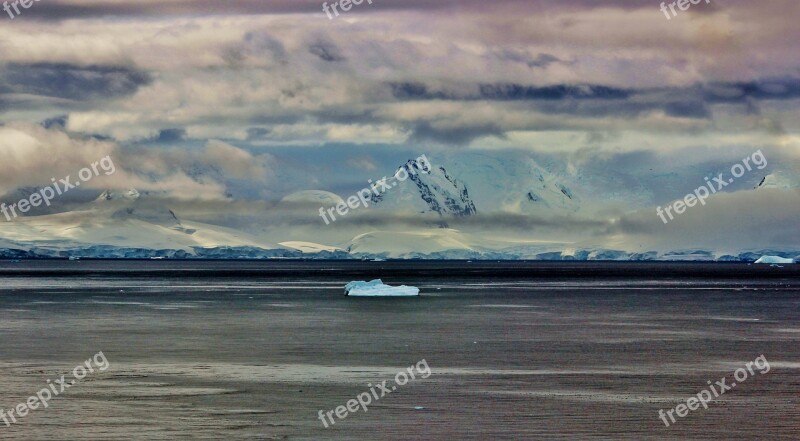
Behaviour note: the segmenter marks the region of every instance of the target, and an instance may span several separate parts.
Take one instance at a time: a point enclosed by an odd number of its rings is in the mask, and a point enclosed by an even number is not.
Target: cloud
[[[494,56],[504,61],[511,61],[525,64],[530,68],[545,68],[554,63],[563,62],[559,58],[551,54],[545,53],[540,53],[534,57],[527,51],[516,49],[505,48],[494,52]]]
[[[758,7],[734,0],[713,12],[687,15],[685,20],[666,21],[657,9],[636,5],[573,1],[549,5],[518,1],[503,2],[487,10],[485,3],[470,0],[456,4],[426,1],[374,4],[331,22],[312,1],[238,1],[223,8],[206,1],[151,2],[54,1],[27,14],[58,10],[78,19],[45,24],[32,20],[21,21],[18,31],[0,30],[0,53],[10,74],[0,89],[0,112],[5,120],[41,121],[68,114],[68,130],[127,142],[178,134],[170,130],[186,130],[186,138],[248,141],[260,146],[377,142],[407,146],[424,140],[455,147],[486,142],[520,148],[519,135],[548,131],[612,134],[621,130],[664,139],[675,133],[723,132],[719,123],[741,109],[762,115],[769,102],[798,100],[797,49],[784,41],[797,31],[766,14],[774,5]],[[748,29],[747,37],[734,35],[717,44],[713,30]],[[776,127],[793,130],[782,116],[768,116]],[[455,14],[457,25],[436,19],[442,14]],[[126,20],[98,20],[101,14],[117,14]],[[419,103],[416,116],[410,114],[412,107],[397,105]],[[733,124],[725,133],[744,131]],[[17,106],[29,112],[11,112]]]
[[[595,218],[550,219],[546,214],[520,218],[502,213],[464,221],[464,228],[489,230],[496,226],[579,237],[589,234],[612,242],[619,235],[638,240],[635,220],[621,213],[672,198],[694,179],[734,156],[761,148],[784,169],[797,168],[800,152],[800,47],[795,44],[800,34],[791,18],[800,15],[800,2],[723,0],[691,9],[668,21],[653,3],[639,2],[487,0],[379,0],[329,21],[317,0],[51,0],[39,3],[0,31],[0,154],[9,160],[1,166],[0,191],[44,184],[52,177],[70,174],[106,155],[113,156],[119,172],[90,185],[91,192],[105,186],[165,191],[176,200],[201,198],[215,208],[232,201],[268,201],[303,188],[347,189],[368,179],[357,172],[394,167],[399,152],[472,149],[491,153],[511,149],[551,154],[548,165],[588,189],[602,214]],[[412,219],[394,219],[399,224],[416,225]],[[281,217],[290,225],[296,214]]]
[[[268,156],[255,157],[249,152],[219,140],[210,140],[207,145],[204,152],[197,158],[208,165],[217,167],[223,171],[225,177],[230,178],[253,180],[259,182],[263,182],[266,175],[269,160]]]
[[[347,160],[347,164],[351,167],[358,169],[370,171],[374,171],[378,169],[377,165],[373,159],[368,157],[354,157]]]
[[[244,180],[254,186],[263,186],[269,177],[270,159],[268,155],[254,156],[246,151],[220,141],[210,140],[202,150],[196,151],[175,148],[167,149],[136,147],[124,147],[114,142],[89,137],[70,135],[57,126],[49,128],[25,124],[16,123],[0,128],[0,153],[4,158],[0,172],[0,194],[11,192],[20,187],[39,187],[49,185],[52,177],[58,179],[70,175],[75,177],[79,170],[109,155],[115,165],[116,172],[110,176],[102,175],[84,184],[80,190],[126,189],[131,188],[161,192],[170,197],[185,199],[203,199],[208,200],[229,198],[230,186],[238,180]]]
[[[46,129],[39,126],[26,124],[11,124],[0,128],[0,153],[3,157],[0,179],[0,192],[8,192],[23,186],[49,185],[53,177],[60,178],[70,174],[75,175],[80,169],[116,152],[116,144],[89,138],[76,139],[57,129]]]
[[[164,129],[160,130],[158,136],[154,141],[161,143],[172,143],[177,142],[183,140],[187,137],[187,130],[180,128],[175,128],[171,129]]]
[[[35,95],[62,98],[73,100],[91,100],[101,98],[109,99],[133,94],[141,87],[148,84],[153,80],[148,73],[128,68],[115,66],[80,66],[63,63],[39,63],[27,64],[11,63],[0,69],[0,92],[5,93]]]
[[[336,45],[331,42],[325,41],[319,41],[309,46],[309,52],[315,55],[324,61],[329,62],[337,62],[346,61],[346,58],[341,53],[340,49]]]
[[[418,121],[410,125],[411,135],[411,141],[418,142],[432,141],[446,145],[461,145],[468,144],[476,139],[489,136],[503,137],[505,131],[498,125],[489,121],[477,124],[452,125],[453,120],[430,123],[426,121]]]
[[[641,247],[645,250],[716,249],[728,252],[737,252],[741,250],[758,250],[767,248],[784,249],[800,249],[800,237],[797,233],[797,220],[800,215],[800,190],[757,189],[759,190],[714,195],[707,200],[707,205],[692,207],[665,225],[658,217],[654,208],[640,211],[622,216],[607,229],[603,236],[609,243],[631,249]]]
[[[262,15],[277,15],[297,13],[306,14],[315,14],[327,21],[327,17],[323,13],[320,2],[313,0],[238,0],[227,2],[222,8],[217,0],[173,0],[166,2],[154,0],[120,1],[96,0],[51,0],[46,8],[38,8],[36,15],[30,14],[32,19],[58,20],[112,16],[125,17],[156,17],[205,14],[212,15],[239,15],[243,14]],[[418,11],[452,9],[453,5],[436,0],[406,0],[402,2],[396,2],[376,0],[372,7],[391,11],[414,10]],[[485,3],[477,0],[461,0],[457,6],[462,9],[480,10],[485,8]],[[524,5],[527,0],[505,0],[506,8]],[[366,10],[361,13],[371,12]]]

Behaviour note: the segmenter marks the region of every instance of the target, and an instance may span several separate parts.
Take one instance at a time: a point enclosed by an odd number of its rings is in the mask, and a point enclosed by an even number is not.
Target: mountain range
[[[506,156],[467,153],[449,157],[426,168],[411,160],[401,167],[416,167],[408,180],[389,178],[390,189],[371,198],[370,205],[339,226],[328,229],[321,223],[283,227],[272,224],[268,217],[259,228],[237,228],[191,219],[172,207],[166,194],[133,190],[105,190],[94,200],[70,211],[19,218],[0,225],[0,256],[11,258],[39,257],[130,258],[363,258],[601,260],[754,260],[765,253],[797,259],[800,253],[790,249],[743,249],[733,253],[710,249],[647,250],[615,249],[587,241],[572,242],[544,236],[537,240],[522,240],[499,233],[489,235],[470,227],[469,221],[481,222],[482,216],[571,218],[588,215],[585,200],[590,196],[575,188],[577,181],[564,173],[557,173],[524,155]],[[304,214],[317,211],[307,207],[331,207],[343,202],[343,198],[331,192],[309,189],[286,195],[271,211],[302,210]],[[429,222],[411,226],[379,228],[363,219],[390,217],[400,213],[421,216]],[[754,191],[777,190],[796,190],[796,184],[783,175],[766,175]],[[454,228],[449,224],[466,220],[466,228]]]

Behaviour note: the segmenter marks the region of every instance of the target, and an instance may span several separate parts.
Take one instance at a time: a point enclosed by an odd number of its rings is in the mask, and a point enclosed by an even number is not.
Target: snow
[[[344,251],[339,248],[335,247],[311,242],[297,241],[288,241],[277,244],[283,247],[299,251],[303,253],[317,254],[323,251],[335,252],[340,251]]]
[[[345,294],[349,296],[364,297],[404,296],[419,296],[419,288],[403,285],[394,287],[384,284],[381,279],[376,279],[368,282],[364,281],[355,281],[348,283],[345,287]]]
[[[422,255],[455,250],[464,251],[475,251],[475,240],[471,237],[453,229],[422,229],[413,231],[374,231],[357,236],[350,243],[348,250],[353,254],[363,254],[386,258],[407,258]]]
[[[793,189],[798,187],[799,185],[795,176],[782,174],[783,173],[775,172],[764,177],[757,187],[757,189]]]
[[[553,214],[575,213],[581,206],[581,198],[567,184],[573,180],[556,174],[541,165],[528,154],[520,152],[494,152],[490,154],[460,151],[456,154],[450,155],[439,152],[428,157],[433,168],[431,174],[419,173],[415,179],[419,181],[419,186],[411,179],[382,194],[381,201],[375,206],[390,211],[407,211],[419,213],[429,213],[433,211],[432,206],[439,206],[442,214],[466,215],[501,211],[522,214],[540,214],[544,211]],[[387,182],[396,183],[393,177]]]
[[[344,203],[344,200],[338,195],[331,192],[319,190],[303,190],[287,195],[280,201],[286,203],[304,203],[322,206],[326,208],[335,206],[340,203]]]
[[[794,260],[790,258],[783,258],[778,256],[770,255],[764,255],[754,262],[760,264],[790,264],[794,263]]]
[[[265,250],[288,250],[276,244],[262,241],[251,235],[234,229],[197,222],[182,222],[172,210],[160,203],[157,199],[148,204],[148,195],[132,189],[124,192],[106,191],[82,210],[53,214],[20,217],[11,222],[0,222],[0,235],[6,241],[20,244],[20,246],[6,246],[1,243],[2,248],[36,250],[35,255],[64,256],[61,251],[87,257],[183,257],[194,254],[196,249],[230,247],[253,247]]]
[[[511,232],[479,234],[468,225],[461,229],[448,228],[448,218],[429,213],[422,214],[421,224],[368,229],[356,222],[327,226],[315,215],[318,207],[332,205],[341,200],[336,194],[315,190],[298,192],[284,198],[282,204],[315,219],[311,227],[297,226],[288,231],[282,227],[243,230],[185,219],[180,211],[173,211],[169,205],[172,200],[157,192],[130,190],[105,191],[96,199],[73,211],[50,214],[22,216],[7,222],[0,220],[0,258],[9,259],[31,258],[122,258],[287,259],[360,259],[380,262],[387,259],[519,260],[641,260],[664,261],[724,261],[784,264],[800,261],[800,249],[790,245],[786,248],[714,249],[670,249],[665,246],[639,245],[634,251],[620,242],[613,248],[604,248],[590,242],[563,242],[554,237],[547,240],[521,240]],[[553,196],[535,203],[568,209],[567,203],[578,203],[567,197],[567,192],[550,189],[539,193]],[[515,199],[488,205],[488,194],[470,192],[470,198],[475,198],[476,206],[502,211],[515,203]],[[561,183],[542,169],[533,179],[537,183],[547,186]],[[401,196],[408,189],[417,199],[420,194],[412,181],[386,193]],[[428,184],[444,185],[442,170],[431,175],[418,175]],[[509,165],[501,161],[488,168],[494,173]],[[761,187],[770,188],[777,178],[767,178]],[[374,214],[372,207],[359,212]],[[447,205],[444,200],[439,200],[441,206]]]

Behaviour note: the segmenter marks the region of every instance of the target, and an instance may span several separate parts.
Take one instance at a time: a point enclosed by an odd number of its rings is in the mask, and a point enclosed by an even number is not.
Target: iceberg
[[[364,281],[352,281],[345,286],[345,296],[370,297],[401,296],[419,296],[419,288],[405,285],[394,287],[384,284],[381,279],[376,279],[368,282]]]
[[[794,263],[794,260],[790,258],[783,258],[778,256],[768,255],[764,255],[754,262],[760,264],[790,264]]]

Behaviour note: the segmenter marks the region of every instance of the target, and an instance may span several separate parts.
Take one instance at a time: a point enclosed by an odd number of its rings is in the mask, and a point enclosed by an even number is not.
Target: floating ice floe
[[[384,284],[379,278],[368,282],[364,281],[355,281],[348,283],[345,287],[345,296],[352,296],[377,297],[384,296],[419,296],[419,288],[405,285],[394,287]]]
[[[755,263],[762,264],[789,264],[794,263],[794,260],[790,258],[783,258],[778,256],[766,255],[756,260]]]

